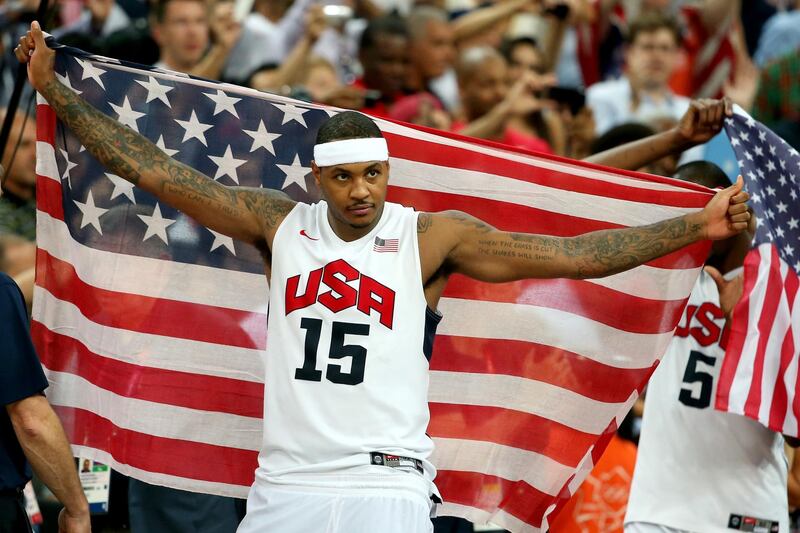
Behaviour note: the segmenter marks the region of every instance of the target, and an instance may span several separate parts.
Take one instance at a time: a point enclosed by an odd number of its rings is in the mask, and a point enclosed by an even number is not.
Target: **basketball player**
[[[725,352],[725,326],[742,292],[741,276],[729,281],[721,276],[741,266],[750,243],[750,234],[744,232],[734,237],[715,243],[714,250],[692,291],[683,318],[661,363],[648,383],[641,436],[625,521],[625,533],[725,533],[733,530],[772,533],[788,533],[787,468],[783,436],[744,416],[716,411],[713,405],[721,362]],[[697,162],[684,165],[676,177],[711,187],[726,186],[729,182],[723,171],[711,163]]]
[[[318,130],[312,170],[324,200],[314,205],[298,204],[277,191],[224,186],[166,155],[152,143],[92,107],[54,78],[54,52],[46,47],[39,25],[35,21],[15,52],[19,60],[28,64],[29,80],[83,144],[107,168],[216,231],[255,245],[262,251],[270,276],[269,347],[266,356],[265,429],[257,473],[240,533],[285,532],[409,533],[430,531],[435,468],[427,461],[434,445],[425,433],[429,417],[427,402],[428,365],[434,329],[440,317],[435,310],[449,275],[458,272],[489,283],[537,277],[591,278],[618,273],[702,239],[725,239],[747,228],[748,215],[741,181],[716,195],[702,211],[639,228],[595,232],[568,239],[501,231],[460,212],[420,213],[385,201],[389,171],[387,144],[377,126],[366,116],[352,112],[338,113]],[[376,248],[396,253],[374,253]]]

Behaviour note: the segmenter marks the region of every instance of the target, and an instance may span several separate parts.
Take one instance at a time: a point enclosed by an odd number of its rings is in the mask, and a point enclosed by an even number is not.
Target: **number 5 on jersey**
[[[336,384],[356,385],[363,382],[364,377],[367,349],[361,345],[345,344],[345,335],[369,336],[370,324],[362,324],[333,321],[332,326],[329,358],[339,360],[348,357],[352,358],[349,372],[342,372],[342,365],[329,363],[326,370],[326,379]],[[322,381],[322,371],[317,369],[317,355],[324,322],[320,319],[306,317],[301,319],[300,327],[306,331],[303,366],[296,369],[295,379],[318,382]]]

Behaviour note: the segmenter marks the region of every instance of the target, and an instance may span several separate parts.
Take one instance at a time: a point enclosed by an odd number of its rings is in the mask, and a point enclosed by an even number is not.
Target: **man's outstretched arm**
[[[153,194],[161,200],[194,218],[203,225],[219,232],[250,243],[270,242],[279,223],[295,204],[282,193],[261,189],[224,186],[192,168],[169,157],[150,141],[99,111],[57,80],[53,71],[55,52],[46,47],[39,25],[34,21],[28,34],[22,37],[15,53],[20,61],[28,64],[28,77],[34,88],[45,98],[61,120],[71,129],[88,151],[112,172]]]
[[[420,226],[435,234],[437,241],[447,243],[448,251],[444,260],[447,269],[482,281],[502,282],[531,278],[598,278],[625,271],[703,239],[723,239],[734,235],[747,228],[750,216],[746,203],[748,194],[742,190],[741,177],[736,184],[718,193],[702,211],[644,226],[622,229],[597,231],[573,237],[557,237],[500,231],[471,216],[458,212],[423,214]]]

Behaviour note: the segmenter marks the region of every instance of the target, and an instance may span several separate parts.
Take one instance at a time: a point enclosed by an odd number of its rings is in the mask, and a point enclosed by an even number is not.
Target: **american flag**
[[[268,289],[260,256],[254,249],[206,229],[101,167],[42,100],[38,100],[38,264],[32,329],[52,386],[49,396],[62,418],[76,453],[111,464],[115,469],[148,482],[196,491],[244,497],[253,479],[262,426],[263,369]],[[700,243],[628,272],[601,280],[534,280],[490,286],[455,276],[439,303],[443,313],[430,370],[430,433],[436,444],[437,483],[446,502],[441,512],[495,523],[513,531],[546,531],[548,516],[561,507],[592,468],[666,348],[709,248]],[[642,225],[697,210],[711,198],[707,189],[671,180],[625,173],[556,158],[528,154],[380,120],[392,156],[389,200],[429,211],[461,209],[504,229],[567,236],[600,229]],[[317,196],[309,169],[316,128],[335,111],[230,85],[212,83],[60,49],[55,63],[59,76],[96,107],[153,140],[175,157],[225,184],[276,188],[301,201],[313,201]]]
[[[373,250],[377,252],[397,252],[399,248],[399,239],[383,239],[376,236],[374,243]]]
[[[776,135],[738,108],[732,118],[726,120],[725,129],[733,145],[758,223],[753,248],[746,257],[744,267],[744,293],[734,312],[730,339],[721,370],[716,403],[717,409],[745,415],[778,432],[797,437],[800,414],[800,398],[795,393],[799,385],[798,360],[800,353],[800,312],[795,312],[798,299],[798,274],[800,268],[800,204],[797,197],[800,192],[800,154]]]

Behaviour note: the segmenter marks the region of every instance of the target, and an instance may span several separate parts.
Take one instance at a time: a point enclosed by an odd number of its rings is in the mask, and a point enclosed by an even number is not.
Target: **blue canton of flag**
[[[274,96],[273,101],[229,95],[224,84],[200,82],[182,83],[180,74],[172,73],[172,79],[147,75],[147,71],[129,69],[105,58],[108,69],[96,58],[70,48],[70,54],[57,54],[56,72],[60,80],[90,102],[93,106],[151,140],[170,156],[193,167],[223,184],[277,189],[286,192],[293,200],[311,202],[318,200],[310,168],[315,133],[320,123],[333,113],[313,105],[301,106],[298,102]],[[96,248],[176,261],[253,272],[263,272],[262,259],[253,247],[234,242],[231,238],[200,226],[191,219],[102,167],[66,128],[59,124],[56,157],[63,185],[65,217],[71,233],[78,241]]]
[[[800,154],[766,127],[750,117],[738,113],[726,120],[725,127],[737,157],[745,183],[745,188],[751,195],[751,205],[757,217],[757,229],[754,246],[769,243],[774,244],[781,258],[796,271],[800,273],[800,204],[797,199],[800,192]]]

